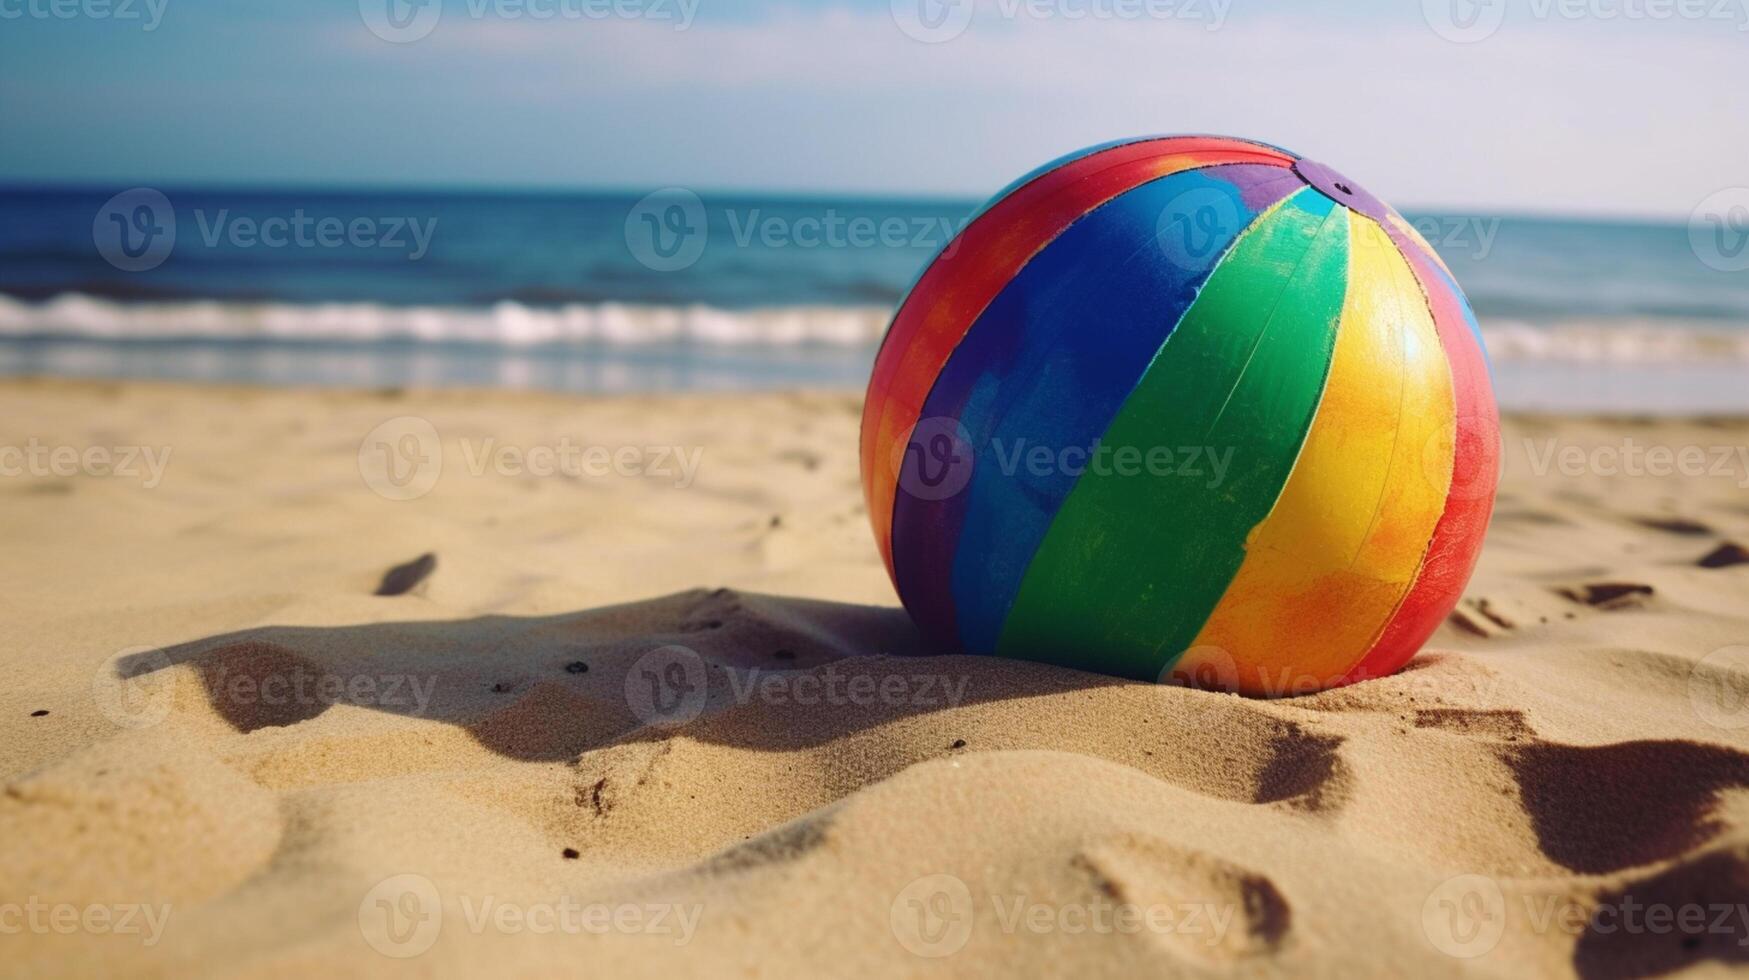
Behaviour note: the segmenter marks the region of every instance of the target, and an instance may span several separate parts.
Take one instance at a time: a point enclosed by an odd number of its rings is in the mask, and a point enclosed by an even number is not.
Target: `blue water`
[[[329,301],[478,306],[505,300],[543,307],[574,303],[706,304],[728,309],[804,304],[896,304],[914,273],[970,214],[976,202],[764,199],[726,196],[700,198],[708,224],[685,234],[705,241],[700,257],[685,269],[659,270],[637,260],[626,234],[649,233],[632,212],[639,195],[170,190],[165,191],[176,225],[176,244],[159,267],[139,272],[121,271],[102,257],[93,240],[93,221],[115,190],[0,190],[0,293],[36,300],[65,292],[136,300],[190,298],[316,303]],[[245,229],[275,217],[290,222],[301,214],[312,226],[303,243],[268,244],[250,238]],[[318,240],[314,223],[324,219],[374,221],[376,234],[340,237],[334,245]],[[429,245],[421,253],[413,228],[429,229]],[[895,222],[902,234],[882,235],[878,222]],[[828,225],[836,220],[845,226],[836,238]],[[809,230],[820,225],[818,244]]]
[[[121,194],[126,188],[0,188],[0,373],[123,376],[311,384],[471,384],[616,391],[860,385],[886,318],[919,270],[958,230],[981,202],[733,195],[269,190],[166,187],[159,195]],[[1730,407],[1746,367],[1718,337],[1749,336],[1749,272],[1720,271],[1701,261],[1683,224],[1578,221],[1517,215],[1417,214],[1407,214],[1452,267],[1495,346],[1504,402],[1538,406],[1552,377],[1566,402],[1663,404],[1696,384],[1705,407]],[[1687,375],[1668,368],[1670,359],[1694,363]]]

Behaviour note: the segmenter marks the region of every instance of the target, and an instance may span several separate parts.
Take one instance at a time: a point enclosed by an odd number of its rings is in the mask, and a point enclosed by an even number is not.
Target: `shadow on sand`
[[[519,760],[566,760],[615,740],[664,738],[674,731],[758,749],[785,750],[814,745],[903,717],[985,701],[1131,683],[1068,670],[975,657],[932,655],[902,610],[721,590],[692,592],[548,617],[485,616],[466,620],[390,622],[338,627],[266,626],[126,656],[115,669],[126,680],[184,664],[194,668],[214,712],[238,732],[298,724],[341,704],[455,724],[492,751]],[[717,721],[746,707],[750,724],[690,724],[701,716]],[[810,714],[809,724],[785,725],[786,714]]]

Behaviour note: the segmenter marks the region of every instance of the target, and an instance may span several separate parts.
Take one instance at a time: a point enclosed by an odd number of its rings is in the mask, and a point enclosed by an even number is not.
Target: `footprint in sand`
[[[1655,594],[1654,588],[1648,584],[1620,582],[1598,582],[1578,585],[1557,590],[1558,594],[1576,603],[1606,611],[1634,608],[1644,605],[1647,598]]]
[[[1498,610],[1490,599],[1484,598],[1464,599],[1447,619],[1452,625],[1462,631],[1475,636],[1486,638],[1515,629],[1517,624]]]
[[[1740,845],[1695,856],[1600,895],[1573,952],[1574,971],[1585,980],[1661,976],[1711,960],[1723,964],[1749,964],[1749,916],[1745,916],[1743,898],[1749,891],[1749,846]],[[1653,929],[1645,914],[1650,909],[1671,910],[1670,920]]]
[[[1702,568],[1713,569],[1727,568],[1749,563],[1749,550],[1734,542],[1725,542],[1697,560],[1696,564]]]
[[[1662,516],[1634,518],[1635,523],[1647,528],[1681,536],[1705,536],[1713,533],[1712,528],[1702,523],[1681,517]]]
[[[1097,840],[1079,850],[1070,861],[1108,901],[1162,913],[1142,934],[1169,952],[1182,957],[1217,964],[1276,953],[1286,941],[1292,925],[1292,906],[1270,877],[1247,867],[1146,834],[1130,833]],[[1163,915],[1167,909],[1172,913],[1169,923]]]
[[[1256,791],[1253,802],[1262,804],[1281,803],[1293,809],[1309,812],[1326,812],[1336,809],[1347,798],[1351,781],[1349,772],[1338,751],[1344,740],[1341,736],[1318,735],[1291,724],[1273,742],[1269,759],[1257,774]]]
[[[1721,794],[1728,790],[1749,788],[1749,754],[1729,748],[1683,740],[1647,741],[1591,746],[1539,743],[1506,749],[1501,755],[1517,779],[1521,802],[1528,813],[1544,854],[1567,869],[1586,874],[1601,874],[1678,857],[1714,838],[1726,825],[1714,814]]]

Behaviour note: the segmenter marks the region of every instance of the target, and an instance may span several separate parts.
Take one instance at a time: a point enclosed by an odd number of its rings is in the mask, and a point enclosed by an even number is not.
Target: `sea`
[[[920,271],[982,205],[980,201],[711,193],[677,188],[642,193],[29,186],[0,188],[0,375],[164,379],[281,385],[510,387],[602,393],[796,388],[861,390],[892,312]],[[1514,214],[1404,212],[1451,267],[1479,316],[1502,406],[1518,410],[1648,413],[1749,413],[1749,209],[1685,222],[1611,221]]]

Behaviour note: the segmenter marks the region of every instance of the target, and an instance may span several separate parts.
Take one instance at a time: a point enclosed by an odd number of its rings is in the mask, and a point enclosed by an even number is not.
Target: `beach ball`
[[[877,355],[862,417],[860,468],[879,551],[905,608],[937,649],[1029,659],[1128,678],[1187,683],[1262,696],[1299,694],[1395,672],[1451,612],[1473,570],[1492,508],[1500,457],[1497,410],[1478,325],[1450,271],[1406,219],[1337,171],[1271,145],[1220,136],[1169,136],[1115,142],[1076,153],[1028,174],[989,202],[925,268],[897,310]]]

